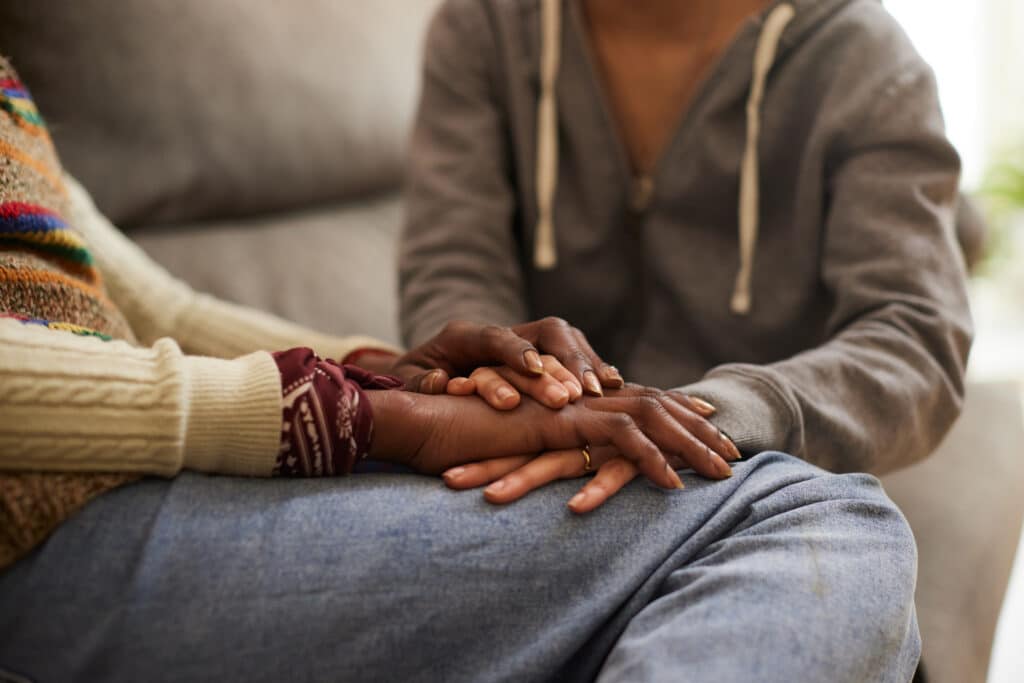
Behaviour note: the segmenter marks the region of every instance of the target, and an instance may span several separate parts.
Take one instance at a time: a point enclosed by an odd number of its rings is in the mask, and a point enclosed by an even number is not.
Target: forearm
[[[680,390],[711,402],[718,410],[711,420],[735,441],[747,455],[770,449],[787,452],[831,471],[863,471],[882,474],[925,457],[933,450],[959,414],[963,394],[962,373],[941,368],[926,352],[906,350],[895,354],[884,345],[892,340],[866,329],[844,334],[844,338],[789,360],[767,366],[731,365],[716,368],[702,380]]]
[[[172,340],[162,339],[149,348],[137,348],[122,342],[107,342],[8,321],[0,321],[0,469],[15,470],[136,472],[172,477],[183,469],[263,477],[271,474],[280,443],[281,390],[279,373],[270,354],[260,353],[230,361],[185,355]]]

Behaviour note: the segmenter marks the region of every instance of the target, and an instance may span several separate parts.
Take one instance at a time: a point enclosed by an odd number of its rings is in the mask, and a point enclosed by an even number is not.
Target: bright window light
[[[885,5],[906,30],[918,50],[936,72],[948,135],[962,156],[964,166],[963,183],[968,188],[975,188],[981,182],[988,159],[984,106],[986,81],[982,76],[987,53],[985,37],[984,2],[900,0],[886,0]]]

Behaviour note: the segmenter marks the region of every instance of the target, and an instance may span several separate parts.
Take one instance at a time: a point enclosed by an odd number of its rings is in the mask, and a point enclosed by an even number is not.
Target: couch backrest
[[[78,0],[58,3],[35,0],[8,0],[0,4],[0,53],[10,56],[47,119],[66,167],[89,188],[103,211],[120,225],[249,215],[353,197],[395,187],[400,181],[403,150],[417,94],[422,35],[438,0],[173,0]]]

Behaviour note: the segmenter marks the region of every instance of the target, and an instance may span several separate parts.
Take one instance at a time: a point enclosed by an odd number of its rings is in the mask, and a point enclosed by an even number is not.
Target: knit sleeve
[[[270,476],[279,451],[281,418],[281,379],[271,354],[261,351],[232,360],[184,355],[174,340],[162,339],[147,348],[116,340],[108,341],[8,319],[0,319],[0,470],[131,472],[173,476],[183,469],[251,476]]]
[[[103,273],[109,294],[127,318],[139,340],[149,344],[162,337],[174,337],[186,352],[222,358],[229,358],[259,350],[271,351],[300,346],[312,347],[322,356],[340,359],[359,349],[377,349],[398,353],[399,349],[385,342],[364,336],[336,337],[320,333],[261,311],[226,302],[193,290],[185,283],[175,278],[126,237],[99,212],[88,193],[77,181],[65,174],[64,181],[68,189],[70,218],[92,248],[99,270]]]

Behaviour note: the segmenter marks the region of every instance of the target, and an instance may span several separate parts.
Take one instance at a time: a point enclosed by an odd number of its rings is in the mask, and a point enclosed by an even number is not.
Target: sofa
[[[398,343],[395,258],[402,220],[400,192],[405,141],[415,107],[423,30],[438,0],[301,0],[287,4],[256,0],[180,0],[173,2],[81,0],[71,3],[8,0],[0,5],[0,49],[17,67],[47,119],[66,167],[92,192],[100,208],[161,264],[196,288],[334,333],[360,332]],[[1024,462],[1019,445],[1024,439],[1018,388],[1009,384],[971,384],[964,414],[937,453],[926,462],[884,477],[884,485],[908,517],[919,546],[920,569],[917,596],[927,681],[959,683],[984,680],[992,641],[1024,514]]]

